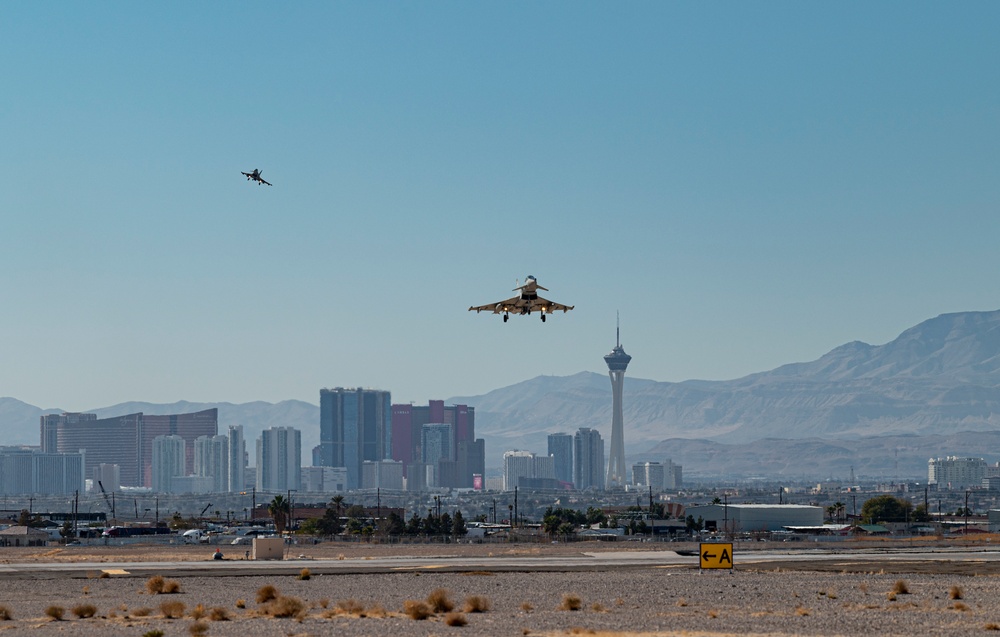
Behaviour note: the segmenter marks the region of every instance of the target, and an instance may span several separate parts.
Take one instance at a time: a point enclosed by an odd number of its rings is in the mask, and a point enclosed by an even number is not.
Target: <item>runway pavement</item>
[[[71,578],[92,578],[103,573],[116,577],[147,577],[154,574],[177,576],[244,576],[274,574],[297,574],[305,567],[315,574],[355,574],[415,571],[456,572],[560,572],[663,568],[698,569],[698,558],[695,552],[655,551],[608,551],[552,556],[401,556],[326,560],[300,559],[290,555],[283,560],[263,561],[235,559],[195,561],[30,563],[0,564],[0,580]],[[988,565],[990,573],[1000,571],[1000,551],[994,550],[832,550],[740,551],[738,544],[733,555],[736,568],[758,565],[776,565],[805,571],[813,564],[818,570],[830,570],[830,566],[858,568],[878,564],[892,564],[899,568],[906,564],[936,564],[942,567],[970,564]]]

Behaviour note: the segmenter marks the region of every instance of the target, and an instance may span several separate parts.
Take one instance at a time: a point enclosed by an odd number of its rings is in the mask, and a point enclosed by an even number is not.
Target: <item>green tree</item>
[[[422,520],[415,512],[408,521],[406,525],[405,533],[409,536],[418,536],[421,532]]]
[[[360,533],[366,524],[368,517],[367,513],[363,506],[355,504],[347,508],[345,514],[347,518],[346,528],[349,533],[354,534]]]
[[[406,531],[406,524],[402,518],[395,512],[390,512],[387,519],[385,530],[387,535],[394,536],[403,535]]]
[[[338,518],[341,517],[343,509],[347,508],[344,496],[339,494],[332,497],[331,500],[330,505],[335,511]]]
[[[276,530],[279,535],[284,532],[290,514],[289,503],[283,495],[276,495],[268,505],[268,512],[273,518]]]
[[[453,537],[457,539],[465,536],[468,532],[468,530],[463,516],[460,510],[456,510],[455,514],[452,521],[452,527],[451,532]]]
[[[916,506],[913,512],[911,519],[915,522],[928,522],[932,519],[927,510],[927,507],[923,504]]]
[[[886,494],[874,497],[866,501],[862,507],[861,516],[863,521],[868,524],[874,524],[880,522],[904,522],[909,518],[909,514],[912,510],[912,505],[910,501]]]
[[[594,507],[588,507],[585,515],[586,517],[586,524],[590,525],[597,524],[602,524],[606,521],[606,517],[602,510]]]

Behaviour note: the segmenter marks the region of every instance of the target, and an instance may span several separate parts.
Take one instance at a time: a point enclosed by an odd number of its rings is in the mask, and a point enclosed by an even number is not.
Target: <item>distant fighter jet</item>
[[[262,178],[261,173],[258,169],[254,169],[252,173],[240,172],[247,177],[248,181],[256,181],[258,185],[265,184],[271,186],[272,184],[266,181]]]
[[[546,319],[546,315],[558,310],[565,312],[572,310],[575,306],[567,306],[553,302],[538,296],[537,290],[549,291],[547,289],[539,285],[535,277],[530,275],[526,279],[526,283],[515,288],[514,291],[520,291],[518,296],[492,304],[470,307],[469,311],[481,312],[486,311],[496,314],[502,313],[504,322],[508,321],[510,313],[524,315],[529,315],[535,311],[539,312],[543,323]]]

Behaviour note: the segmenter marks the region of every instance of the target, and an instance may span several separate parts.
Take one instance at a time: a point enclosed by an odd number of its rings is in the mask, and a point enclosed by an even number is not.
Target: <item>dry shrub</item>
[[[529,602],[523,602],[520,607],[522,611],[529,613],[534,610],[534,606]]]
[[[207,615],[207,610],[203,604],[199,603],[190,611],[189,615],[192,619],[197,620],[201,619]]]
[[[322,599],[317,601],[316,603],[319,607],[324,609],[328,608],[329,604],[329,600],[328,598],[324,598]]]
[[[676,605],[679,607],[686,607],[688,604],[687,600],[683,598],[681,598],[677,601]]]
[[[338,560],[345,560],[345,556],[343,553],[339,553],[337,557]]]
[[[238,599],[235,603],[236,608],[244,609],[246,606],[246,601],[242,599]]]
[[[176,594],[181,592],[181,587],[179,583],[175,580],[166,580],[164,583],[162,593],[165,594]]]
[[[559,610],[568,611],[579,611],[582,607],[582,601],[579,596],[572,594],[564,594]]]
[[[903,580],[897,580],[894,585],[892,591],[898,594],[910,594],[907,583]]]
[[[90,590],[89,587],[90,586],[84,586],[82,590],[82,593],[85,595],[89,595]]]
[[[46,615],[56,621],[62,620],[64,615],[64,608],[57,606],[53,605],[48,607],[45,611]]]
[[[352,598],[351,599],[341,600],[336,603],[335,608],[335,614],[344,615],[361,616],[364,612],[363,604]]]
[[[403,610],[406,615],[415,620],[426,620],[432,613],[431,609],[426,602],[415,600],[406,600],[404,603]]]
[[[868,585],[867,582],[862,582],[858,585],[858,589],[863,593],[867,593],[868,589]]]
[[[956,600],[963,599],[963,592],[962,588],[956,585],[951,587],[949,591],[949,599]]]
[[[82,604],[76,606],[71,609],[72,613],[81,619],[85,619],[93,617],[97,612],[97,608],[91,604]]]
[[[800,616],[809,616],[810,614],[810,610],[802,606],[798,606],[796,609],[796,614]]]
[[[592,629],[580,627],[571,627],[568,631],[569,634],[576,635],[595,635],[596,631]]]
[[[477,595],[473,595],[468,597],[465,601],[464,606],[464,611],[468,613],[480,613],[489,611],[491,607],[490,601],[485,597]]]
[[[159,608],[163,618],[174,619],[183,617],[185,606],[184,602],[176,601],[166,601],[161,603]]]
[[[280,595],[269,602],[266,606],[264,610],[266,614],[276,618],[280,618],[295,617],[306,610],[305,604],[299,598],[288,596]]]
[[[991,622],[986,624],[985,623],[984,630],[991,631],[996,631],[1000,630],[1000,624],[994,623],[995,622]]]
[[[591,609],[594,612],[606,612],[606,610],[604,606],[600,603],[596,602],[592,604]]]
[[[615,605],[618,606],[622,606],[625,604],[625,600],[623,598],[619,597],[615,599]]]
[[[191,635],[196,637],[208,634],[209,627],[206,622],[196,621],[190,625],[188,630]]]
[[[106,571],[102,571],[98,577],[98,579],[103,579],[110,578],[110,574]]]
[[[449,597],[447,590],[439,588],[432,591],[427,598],[427,603],[435,613],[449,612],[453,610],[455,605]]]
[[[0,604],[0,621],[9,621],[13,619],[12,613],[10,609],[6,606]]]
[[[366,614],[368,617],[377,618],[385,618],[389,616],[388,612],[380,603],[376,603],[367,609]]]
[[[969,610],[969,606],[964,603],[960,601],[955,601],[950,607],[951,609],[964,612]]]
[[[162,593],[165,581],[165,578],[161,575],[157,575],[149,578],[146,582],[146,590],[151,594],[158,594]]]
[[[164,633],[162,630],[155,629],[144,632],[142,637],[164,637]]]
[[[888,601],[896,601],[897,597],[897,593],[894,591],[889,591],[886,595]]]
[[[146,607],[140,607],[131,611],[131,615],[135,617],[145,617],[150,615],[154,611],[150,608]]]
[[[279,595],[278,589],[272,585],[268,584],[259,588],[256,594],[256,600],[259,605],[270,601],[276,599]]]
[[[709,610],[707,614],[708,614],[708,617],[713,618],[713,619],[718,617],[719,615],[719,611],[715,610]]]
[[[303,568],[300,572],[298,576],[298,580],[307,580],[311,579],[311,571],[307,568]]]
[[[444,622],[447,626],[457,627],[464,626],[468,623],[464,614],[460,612],[450,612],[445,615]]]
[[[230,619],[229,612],[226,608],[222,607],[213,607],[209,612],[208,616],[210,620],[215,621],[227,621]]]

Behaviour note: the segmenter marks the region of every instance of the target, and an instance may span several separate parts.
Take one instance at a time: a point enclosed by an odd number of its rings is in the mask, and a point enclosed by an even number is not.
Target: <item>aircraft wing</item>
[[[264,180],[262,179],[264,178],[258,178],[260,182],[267,185],[272,186],[272,184]]]
[[[253,177],[251,173],[243,172],[241,170],[241,174],[242,174],[248,178],[248,179]]]
[[[538,297],[532,301],[532,305],[528,312],[537,311],[550,314],[555,311],[563,311],[564,313],[575,308],[574,307],[561,304],[539,297]]]
[[[522,299],[518,296],[502,301],[490,304],[470,307],[468,311],[475,311],[478,313],[484,311],[491,312],[496,314],[509,312],[514,313],[520,312],[523,304]]]

